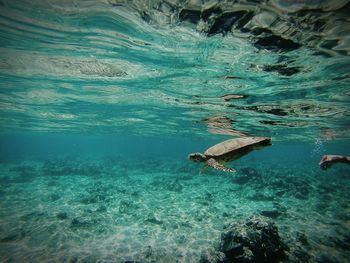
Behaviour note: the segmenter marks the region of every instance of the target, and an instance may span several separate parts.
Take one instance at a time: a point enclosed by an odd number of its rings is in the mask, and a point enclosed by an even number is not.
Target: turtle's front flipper
[[[226,167],[218,162],[213,158],[211,158],[206,161],[206,164],[218,170],[219,170],[227,172],[232,172],[232,173],[236,172],[236,170],[231,168]]]

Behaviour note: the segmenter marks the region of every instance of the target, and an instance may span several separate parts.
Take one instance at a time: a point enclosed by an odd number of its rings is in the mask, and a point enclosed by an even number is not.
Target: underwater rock
[[[174,181],[169,182],[166,187],[166,189],[170,191],[174,191],[180,193],[183,189],[183,187],[181,183],[177,180],[172,180]]]
[[[105,212],[107,211],[107,207],[103,205],[101,205],[101,207],[100,205],[96,211],[97,212],[102,212],[100,213]]]
[[[305,233],[300,233],[299,231],[296,235],[296,237],[297,241],[301,243],[304,246],[308,246],[309,244],[309,242],[307,237]]]
[[[342,262],[336,259],[331,255],[327,254],[324,253],[326,252],[324,252],[316,256],[316,258],[315,262],[320,263],[342,263]]]
[[[253,201],[272,201],[276,198],[271,194],[273,193],[268,193],[257,191],[252,191],[252,192],[248,194],[246,198]]]
[[[313,262],[315,261],[311,261],[312,256],[310,255],[306,249],[300,246],[296,246],[293,250],[289,255],[288,262],[293,263],[298,263],[302,262],[304,263]]]
[[[274,219],[278,218],[282,213],[277,209],[272,209],[270,210],[263,210],[259,213],[263,216],[268,217]]]
[[[56,216],[58,219],[63,220],[68,218],[68,214],[65,212],[59,212]]]
[[[250,167],[243,167],[245,168],[241,168],[240,171],[242,173],[248,175],[248,176],[253,178],[254,177],[261,177],[261,174],[259,173],[257,169]]]
[[[134,205],[132,201],[128,200],[121,200],[119,204],[119,212],[122,213],[130,213],[130,212]]]
[[[298,67],[289,67],[285,64],[278,64],[274,65],[264,65],[262,69],[267,72],[276,72],[280,74],[281,75],[287,76],[291,76],[300,72],[300,68]]]
[[[145,221],[146,222],[152,223],[153,224],[162,225],[163,223],[163,221],[159,219],[152,213],[150,213]]]
[[[21,215],[21,220],[31,222],[36,222],[45,218],[49,215],[48,214],[47,212],[39,211],[35,211],[28,213],[22,216]]]
[[[77,175],[82,175],[93,176],[100,175],[105,172],[105,170],[103,166],[98,164],[90,163],[76,162],[71,160],[63,159],[56,159],[52,160],[47,160],[43,163],[42,170],[43,174],[47,175],[48,176],[54,176]]]
[[[151,183],[151,185],[157,189],[159,189],[157,188],[163,189],[180,193],[183,189],[183,187],[179,180],[179,178],[171,180],[164,180],[164,179],[160,177],[156,177]]]
[[[232,178],[232,182],[236,184],[242,185],[247,183],[249,182],[251,178],[247,175],[244,174],[244,175],[239,176]]]
[[[54,193],[50,195],[51,202],[52,201],[56,201],[61,198],[61,195],[57,194],[58,193]]]
[[[226,257],[224,262],[255,263],[276,263],[286,259],[287,257],[286,252],[288,248],[282,241],[279,236],[277,227],[273,222],[261,217],[253,217],[247,221],[235,222],[228,226],[224,231],[221,237],[220,251],[224,253]]]
[[[3,236],[2,234],[0,238],[0,243],[14,242],[18,241],[22,239],[26,236],[26,234],[24,230],[20,228],[12,230],[7,234]],[[3,230],[2,232],[4,232]]]
[[[200,20],[201,12],[196,10],[184,9],[182,9],[179,14],[179,19],[182,21],[187,21],[195,24]]]
[[[106,194],[102,194],[94,193],[87,196],[85,196],[80,199],[80,203],[85,204],[93,204],[101,202],[107,203],[111,200],[109,200],[107,195]]]
[[[74,228],[83,228],[88,227],[94,224],[94,221],[88,218],[84,217],[77,217],[73,219],[72,219],[71,223],[71,227]]]
[[[224,262],[225,258],[225,254],[212,248],[206,250],[201,253],[201,257],[199,261],[199,263],[207,263],[220,262]]]
[[[222,13],[222,9],[221,8],[214,5],[214,6],[208,8],[204,10],[203,11],[201,15],[201,18],[205,21],[206,21],[210,18],[216,17],[217,16],[221,14]]]
[[[256,169],[252,168],[245,167],[245,168],[240,169],[240,172],[238,176],[232,178],[232,181],[233,183],[242,185],[247,183],[251,180],[258,177],[261,177],[261,175]]]
[[[0,183],[1,185],[14,184],[29,183],[33,181],[34,180],[33,176],[25,175],[20,175],[18,176],[5,176],[0,178]]]
[[[67,175],[71,174],[76,173],[76,168],[72,165],[69,164],[71,163],[66,162],[63,160],[49,160],[45,161],[42,167],[43,172],[45,175],[52,176],[58,176]]]
[[[283,37],[275,35],[271,35],[269,36],[263,37],[256,41],[254,45],[258,48],[262,48],[267,49],[273,51],[291,51],[297,49],[301,47],[301,45],[291,40],[283,38]]]
[[[208,36],[212,36],[216,34],[223,33],[221,34],[226,35],[231,29],[234,23],[238,21],[241,17],[242,18],[247,12],[243,10],[241,11],[227,12],[222,14],[216,18],[214,23],[213,24],[210,28],[208,32],[207,31]]]
[[[30,176],[35,175],[35,174],[37,171],[35,167],[28,165],[18,165],[20,166],[16,166],[9,169],[10,172],[15,172],[21,176]]]

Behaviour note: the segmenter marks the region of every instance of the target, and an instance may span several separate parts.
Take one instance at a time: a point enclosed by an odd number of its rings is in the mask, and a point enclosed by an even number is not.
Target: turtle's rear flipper
[[[218,162],[213,158],[211,158],[206,161],[206,164],[214,168],[215,169],[227,172],[231,172],[232,173],[236,172],[236,170],[231,168],[226,167]]]

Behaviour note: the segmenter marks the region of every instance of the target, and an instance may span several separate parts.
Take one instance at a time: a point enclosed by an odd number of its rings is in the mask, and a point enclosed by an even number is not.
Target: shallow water
[[[224,1],[215,6],[207,1],[134,1],[0,1],[0,262],[213,262],[220,245],[222,232],[229,224],[254,217],[269,219],[277,225],[280,237],[288,247],[286,262],[347,262],[350,257],[350,212],[349,201],[350,167],[344,164],[336,165],[324,172],[317,165],[324,154],[349,154],[349,39],[346,1],[305,1],[306,5],[291,4],[287,1],[273,1],[257,5],[245,0],[232,6]],[[186,160],[190,152],[203,152],[214,144],[230,138],[250,136],[272,136],[272,145],[249,154],[227,165],[237,170],[235,174],[220,172]]]

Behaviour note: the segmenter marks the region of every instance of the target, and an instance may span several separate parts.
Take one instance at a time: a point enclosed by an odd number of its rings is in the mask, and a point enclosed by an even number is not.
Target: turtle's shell
[[[237,152],[244,148],[261,144],[267,144],[271,142],[271,138],[269,137],[244,137],[242,138],[238,138],[227,140],[213,146],[206,150],[204,154],[207,156],[216,157],[220,157],[230,153]]]

